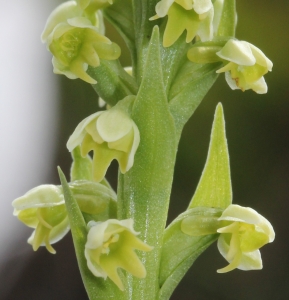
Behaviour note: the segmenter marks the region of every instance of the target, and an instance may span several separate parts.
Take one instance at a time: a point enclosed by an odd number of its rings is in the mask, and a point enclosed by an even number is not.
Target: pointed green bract
[[[189,207],[190,208],[201,206],[208,207],[213,207],[224,208],[224,209],[232,203],[232,193],[230,173],[229,157],[226,137],[225,132],[225,124],[222,105],[219,103],[216,109],[215,114],[211,135],[209,150],[206,163],[200,180],[195,193]]]
[[[118,299],[125,299],[125,293],[120,292],[118,288],[112,282],[108,280],[104,281],[103,279],[97,278],[91,273],[87,266],[87,262],[84,253],[85,246],[87,239],[88,230],[85,222],[81,212],[77,203],[70,189],[66,180],[65,176],[59,167],[58,168],[59,174],[64,194],[65,201],[66,207],[71,229],[76,255],[82,279],[84,284],[90,300],[105,300],[109,298]]]

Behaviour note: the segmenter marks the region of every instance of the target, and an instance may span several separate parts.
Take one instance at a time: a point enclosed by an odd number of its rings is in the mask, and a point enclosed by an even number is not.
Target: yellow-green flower
[[[32,246],[35,252],[39,247],[45,245],[48,251],[54,255],[55,251],[51,244],[55,243],[64,237],[69,230],[69,223],[62,190],[56,186],[52,185],[41,185],[29,191],[23,196],[14,200],[12,204],[14,208],[14,215],[27,226],[35,229],[28,241]]]
[[[269,221],[251,208],[231,204],[221,214],[220,209],[214,208],[197,207],[191,210],[191,213],[182,220],[181,229],[185,234],[192,236],[199,236],[220,233],[218,240],[218,248],[221,254],[229,263],[229,265],[216,271],[222,273],[228,272],[236,268],[243,270],[253,270],[262,269],[262,261],[259,249],[266,244],[273,242],[275,235],[273,228]]]
[[[114,107],[106,111],[97,112],[83,120],[76,128],[66,144],[69,151],[72,151],[76,146],[81,145],[81,150],[82,156],[86,156],[92,149],[94,151],[93,162],[93,166],[94,180],[98,182],[104,178],[107,169],[113,159],[116,159],[119,163],[121,172],[125,173],[133,166],[134,156],[140,141],[140,136],[139,131],[135,123],[125,111],[121,110],[114,106]]]
[[[54,73],[66,75],[68,78],[73,79],[79,78],[89,83],[95,84],[96,82],[93,78],[86,73],[88,66],[96,67],[100,65],[100,59],[112,60],[117,59],[120,55],[120,49],[118,45],[111,42],[108,38],[104,36],[104,27],[102,14],[99,9],[91,14],[87,14],[79,7],[75,1],[68,1],[57,7],[51,14],[46,24],[42,37],[42,41],[47,43],[47,48],[53,55],[52,61],[54,68]]]
[[[262,261],[259,249],[266,244],[274,241],[275,235],[273,228],[269,221],[251,208],[246,207],[242,207],[238,205],[229,205],[224,211],[218,220],[222,222],[224,226],[223,226],[216,231],[221,234],[218,240],[218,248],[223,257],[229,262],[229,265],[217,271],[219,273],[223,273],[228,272],[236,268],[243,270],[249,270],[262,269]]]
[[[196,35],[198,35],[202,41],[210,40],[213,36],[213,25],[212,25],[214,14],[214,8],[211,0],[162,0],[156,4],[156,15],[149,19],[153,20],[164,17],[168,14],[168,19],[163,39],[163,43],[164,47],[169,47],[178,39],[185,30],[187,31],[186,42],[191,42]]]
[[[243,91],[251,89],[257,93],[262,94],[267,92],[267,85],[263,77],[267,72],[272,70],[273,64],[265,55],[262,51],[253,45],[247,42],[230,39],[220,51],[215,54],[225,62],[225,66],[218,70],[217,73],[225,72],[225,77],[228,84],[232,89],[240,89]]]
[[[139,234],[133,228],[133,219],[121,220],[122,221],[111,219],[104,222],[96,222],[92,221],[88,223],[89,231],[85,248],[85,255],[88,267],[93,274],[97,277],[101,277],[105,279],[108,277],[117,285],[119,289],[123,291],[124,287],[117,271],[118,267],[125,270],[129,273],[139,278],[146,278],[146,272],[145,268],[135,252],[135,249],[143,251],[150,251],[153,249],[135,236]]]

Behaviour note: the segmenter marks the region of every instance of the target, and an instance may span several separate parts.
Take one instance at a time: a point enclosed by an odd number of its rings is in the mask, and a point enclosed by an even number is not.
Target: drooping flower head
[[[251,208],[246,207],[242,207],[238,205],[231,205],[227,207],[218,220],[223,222],[225,226],[218,229],[217,232],[221,233],[218,242],[218,248],[223,257],[229,262],[228,266],[218,270],[219,273],[223,273],[228,272],[236,268],[243,270],[247,270],[262,269],[262,261],[259,249],[266,244],[274,241],[275,235],[273,228],[269,221]]]
[[[104,36],[104,27],[102,13],[98,10],[88,15],[79,7],[75,1],[69,1],[60,5],[53,11],[49,17],[42,35],[42,41],[47,43],[47,48],[53,54],[53,58],[52,62],[54,67],[54,72],[58,74],[63,74],[71,79],[80,78],[89,83],[95,84],[96,82],[93,78],[86,73],[88,66],[96,67],[100,65],[100,59],[113,60],[118,58],[120,54],[120,50],[119,46],[111,42],[108,38]]]
[[[63,195],[61,189],[53,185],[41,185],[29,191],[23,196],[14,200],[12,204],[14,208],[14,215],[27,226],[35,229],[28,241],[32,246],[35,252],[39,247],[45,245],[48,251],[54,254],[55,252],[51,244],[55,243],[64,237],[69,230],[69,223]]]
[[[169,47],[178,39],[185,30],[187,31],[186,42],[191,42],[197,34],[203,41],[211,39],[213,34],[213,25],[212,25],[214,13],[213,5],[211,0],[162,0],[156,4],[156,15],[149,20],[153,20],[164,17],[168,14],[168,20],[164,34],[163,41],[164,47]]]
[[[111,219],[104,222],[96,222],[92,221],[88,223],[89,231],[85,248],[85,255],[88,267],[93,274],[97,277],[101,277],[105,279],[108,277],[118,286],[121,291],[125,289],[117,271],[118,267],[125,270],[129,273],[139,278],[143,278],[146,276],[146,272],[145,268],[135,252],[135,249],[143,251],[150,251],[153,249],[135,236],[139,234],[133,229],[133,219],[121,220],[122,221]]]
[[[225,77],[228,84],[232,89],[240,89],[243,91],[251,89],[257,93],[262,94],[267,92],[267,85],[265,81],[263,76],[267,73],[272,70],[273,64],[265,55],[262,51],[253,45],[247,42],[230,39],[220,51],[215,54],[223,59],[226,65],[217,71],[218,73],[225,72]]]
[[[121,172],[124,173],[128,171],[133,165],[135,153],[138,147],[140,139],[139,131],[136,125],[125,110],[119,109],[118,105],[106,111],[97,112],[83,120],[76,128],[66,144],[69,151],[72,151],[76,146],[81,145],[82,156],[86,156],[92,149],[94,151],[93,162],[93,166],[94,180],[98,182],[104,178],[107,169],[113,159],[116,159],[119,163]]]

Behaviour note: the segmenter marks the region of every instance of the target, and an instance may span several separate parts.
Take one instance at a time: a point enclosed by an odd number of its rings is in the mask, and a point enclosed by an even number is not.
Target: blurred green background
[[[274,63],[273,72],[264,76],[269,88],[267,95],[258,95],[251,91],[232,91],[225,82],[224,75],[220,75],[217,81],[184,129],[178,153],[169,216],[169,222],[185,209],[195,190],[205,162],[208,148],[210,132],[215,108],[218,102],[222,102],[224,109],[230,158],[233,189],[233,202],[243,206],[250,206],[270,220],[276,232],[276,240],[261,250],[264,270],[247,272],[237,270],[224,274],[217,274],[216,270],[226,265],[226,261],[222,258],[215,243],[197,260],[175,292],[172,299],[188,300],[217,299],[251,300],[289,299],[289,157],[289,50],[288,27],[289,4],[288,0],[271,1],[254,0],[237,1],[238,22],[237,38],[252,43],[261,49]],[[12,278],[9,284],[15,286],[5,299],[85,299],[72,249],[71,238],[69,234],[63,241],[55,245],[58,255],[52,256],[42,248],[30,257],[28,263],[17,278]],[[57,78],[61,97],[59,104],[60,113],[58,139],[57,153],[55,157],[55,166],[60,165],[65,172],[69,173],[71,158],[65,146],[67,140],[77,124],[85,117],[98,110],[97,96],[89,85],[79,80],[69,80],[62,75]],[[116,187],[116,164],[114,162],[108,172],[109,181]],[[119,37],[108,24],[107,33],[113,41],[123,45]],[[123,51],[121,62],[125,66],[129,65],[129,56]],[[52,183],[59,183],[55,172],[50,175]],[[9,262],[2,273],[7,272],[13,263]],[[31,292],[36,282],[39,290]]]

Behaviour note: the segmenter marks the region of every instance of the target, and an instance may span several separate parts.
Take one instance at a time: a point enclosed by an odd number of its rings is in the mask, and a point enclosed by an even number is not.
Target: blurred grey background
[[[273,1],[237,1],[238,19],[237,38],[250,42],[260,48],[274,63],[273,72],[265,76],[269,89],[267,95],[258,95],[250,91],[245,92],[229,90],[222,74],[184,129],[177,158],[169,217],[169,221],[185,210],[198,182],[206,158],[214,110],[218,102],[223,102],[230,156],[234,203],[252,207],[271,221],[276,232],[276,240],[261,250],[264,267],[262,271],[245,272],[238,270],[224,274],[217,274],[216,270],[226,264],[214,244],[197,260],[175,292],[172,299],[189,300],[222,300],[289,299],[289,92],[289,52],[288,25],[289,2],[285,0]],[[24,2],[19,0],[9,1],[0,0],[0,134],[1,138],[0,159],[1,200],[0,205],[0,300],[69,299],[86,299],[77,267],[70,234],[62,241],[56,244],[57,255],[51,255],[44,248],[34,253],[26,241],[31,231],[12,216],[11,201],[39,184],[48,183],[58,184],[56,166],[60,165],[65,172],[69,173],[71,158],[64,145],[77,124],[85,117],[98,110],[97,96],[89,85],[79,80],[71,80],[52,73],[51,56],[40,42],[40,35],[49,14],[60,1],[28,0]],[[116,186],[116,164],[113,163],[108,173],[109,180]],[[119,37],[109,25],[107,31],[112,40],[123,45]],[[124,53],[121,58],[124,67],[129,65],[129,57]]]

